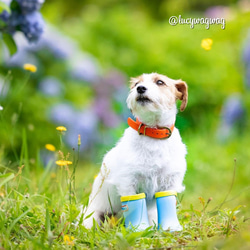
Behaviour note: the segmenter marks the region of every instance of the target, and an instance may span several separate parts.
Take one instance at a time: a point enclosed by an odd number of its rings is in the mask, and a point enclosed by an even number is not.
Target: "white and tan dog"
[[[89,199],[89,206],[85,208],[84,215],[85,219],[83,223],[85,227],[90,228],[93,226],[93,218],[99,223],[104,220],[105,215],[115,214],[121,216],[121,206],[120,197],[137,194],[142,192],[146,193],[146,197],[149,220],[151,225],[157,222],[157,212],[154,197],[154,193],[165,190],[174,190],[181,193],[185,188],[182,184],[186,169],[186,148],[181,139],[178,129],[174,128],[170,137],[163,139],[152,138],[146,135],[140,134],[130,126],[125,131],[123,136],[114,148],[113,148],[105,155],[100,172],[94,182],[92,192]],[[143,125],[147,125],[144,129],[144,133],[148,128],[169,128],[174,127],[177,111],[176,102],[178,99],[182,101],[180,108],[181,112],[186,108],[188,95],[186,83],[181,80],[174,80],[162,75],[155,73],[150,74],[144,74],[136,78],[131,78],[131,89],[127,99],[127,105],[139,122]]]

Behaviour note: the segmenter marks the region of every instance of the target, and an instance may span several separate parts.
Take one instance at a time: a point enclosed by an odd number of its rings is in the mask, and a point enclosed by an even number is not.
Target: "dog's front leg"
[[[132,179],[131,180],[131,176],[127,176],[124,178],[120,178],[118,183],[115,184],[117,189],[118,194],[121,196],[126,196],[133,195],[137,194],[136,186],[136,180]]]
[[[168,176],[166,181],[162,184],[159,190],[160,191],[174,190],[175,191],[178,193],[183,192],[185,189],[185,185],[184,187],[182,183],[183,183],[184,173],[176,172],[177,173],[173,173]]]

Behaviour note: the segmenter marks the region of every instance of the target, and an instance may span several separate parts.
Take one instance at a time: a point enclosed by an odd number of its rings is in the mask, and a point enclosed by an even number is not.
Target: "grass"
[[[249,164],[250,155],[247,150],[249,143],[249,135],[240,136],[224,144],[219,144],[215,138],[211,137],[209,131],[203,131],[188,133],[183,137],[189,152],[187,157],[188,167],[184,182],[187,190],[179,196],[178,213],[179,220],[183,227],[183,231],[174,233],[159,231],[153,228],[149,228],[142,232],[134,232],[125,228],[122,220],[109,219],[101,226],[88,230],[81,225],[75,226],[82,205],[86,205],[91,189],[91,184],[99,168],[85,162],[79,162],[79,154],[80,140],[78,140],[78,149],[68,154],[63,144],[63,133],[59,133],[60,148],[55,154],[57,159],[68,162],[57,167],[53,160],[45,167],[41,164],[39,153],[35,159],[31,159],[29,155],[30,150],[27,138],[27,131],[22,129],[22,146],[20,152],[14,151],[16,163],[8,163],[4,154],[4,150],[0,147],[0,249],[153,249],[249,249],[250,247],[249,182],[250,171]],[[14,140],[14,134],[10,136],[10,140]]]
[[[247,202],[248,195],[234,198],[234,190],[237,194],[242,188],[236,186],[238,177],[237,170],[237,164],[236,160],[229,172],[231,176],[221,174],[221,180],[226,182],[225,188],[217,191],[215,198],[202,198],[199,194],[204,193],[209,196],[217,184],[213,183],[214,187],[208,189],[204,192],[213,175],[207,175],[207,179],[200,179],[193,183],[190,179],[192,175],[196,179],[196,174],[203,178],[204,173],[196,169],[196,164],[189,163],[191,169],[187,173],[186,182],[187,190],[184,194],[179,196],[178,215],[180,222],[183,226],[183,231],[173,233],[160,231],[150,228],[142,232],[135,232],[125,229],[122,219],[118,221],[114,218],[108,219],[100,228],[97,224],[95,229],[88,230],[81,225],[75,226],[76,219],[80,212],[80,206],[87,203],[92,181],[97,169],[89,164],[82,167],[77,167],[78,153],[73,151],[73,165],[55,166],[55,162],[50,162],[46,168],[42,167],[36,158],[36,167],[31,168],[28,163],[28,147],[25,141],[26,135],[24,131],[23,136],[23,148],[21,154],[19,166],[17,172],[5,165],[0,165],[1,174],[0,179],[0,248],[5,249],[117,249],[196,249],[247,249],[250,245],[248,207],[244,206]],[[192,146],[199,145],[196,154],[200,154],[202,150],[202,144],[197,144],[198,137],[189,142]],[[192,157],[200,158],[196,155],[191,155],[187,162],[193,161]],[[204,161],[211,152],[207,152],[202,156]],[[66,158],[61,151],[61,160]],[[219,173],[218,169],[214,169],[214,174]]]

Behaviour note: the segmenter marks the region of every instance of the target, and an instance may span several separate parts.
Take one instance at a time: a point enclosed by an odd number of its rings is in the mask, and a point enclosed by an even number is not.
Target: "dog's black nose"
[[[137,92],[140,94],[142,94],[146,92],[147,88],[143,86],[138,86],[137,88]]]

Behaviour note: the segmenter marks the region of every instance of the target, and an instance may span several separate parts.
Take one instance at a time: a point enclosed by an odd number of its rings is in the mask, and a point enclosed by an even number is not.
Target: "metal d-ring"
[[[146,129],[149,127],[141,123],[138,128],[138,134],[141,135],[143,134],[145,137],[146,133]],[[140,130],[143,125],[145,126],[144,129],[143,133],[140,133]]]
[[[140,130],[143,125],[142,123],[141,123],[138,128],[138,134],[141,135]]]
[[[168,130],[167,136],[168,135],[166,138],[161,138],[164,139],[169,138],[172,134],[172,133],[171,129],[167,127],[163,127],[163,128]]]
[[[146,134],[146,130],[148,126],[146,126],[144,127],[144,131],[143,135],[145,136]]]

